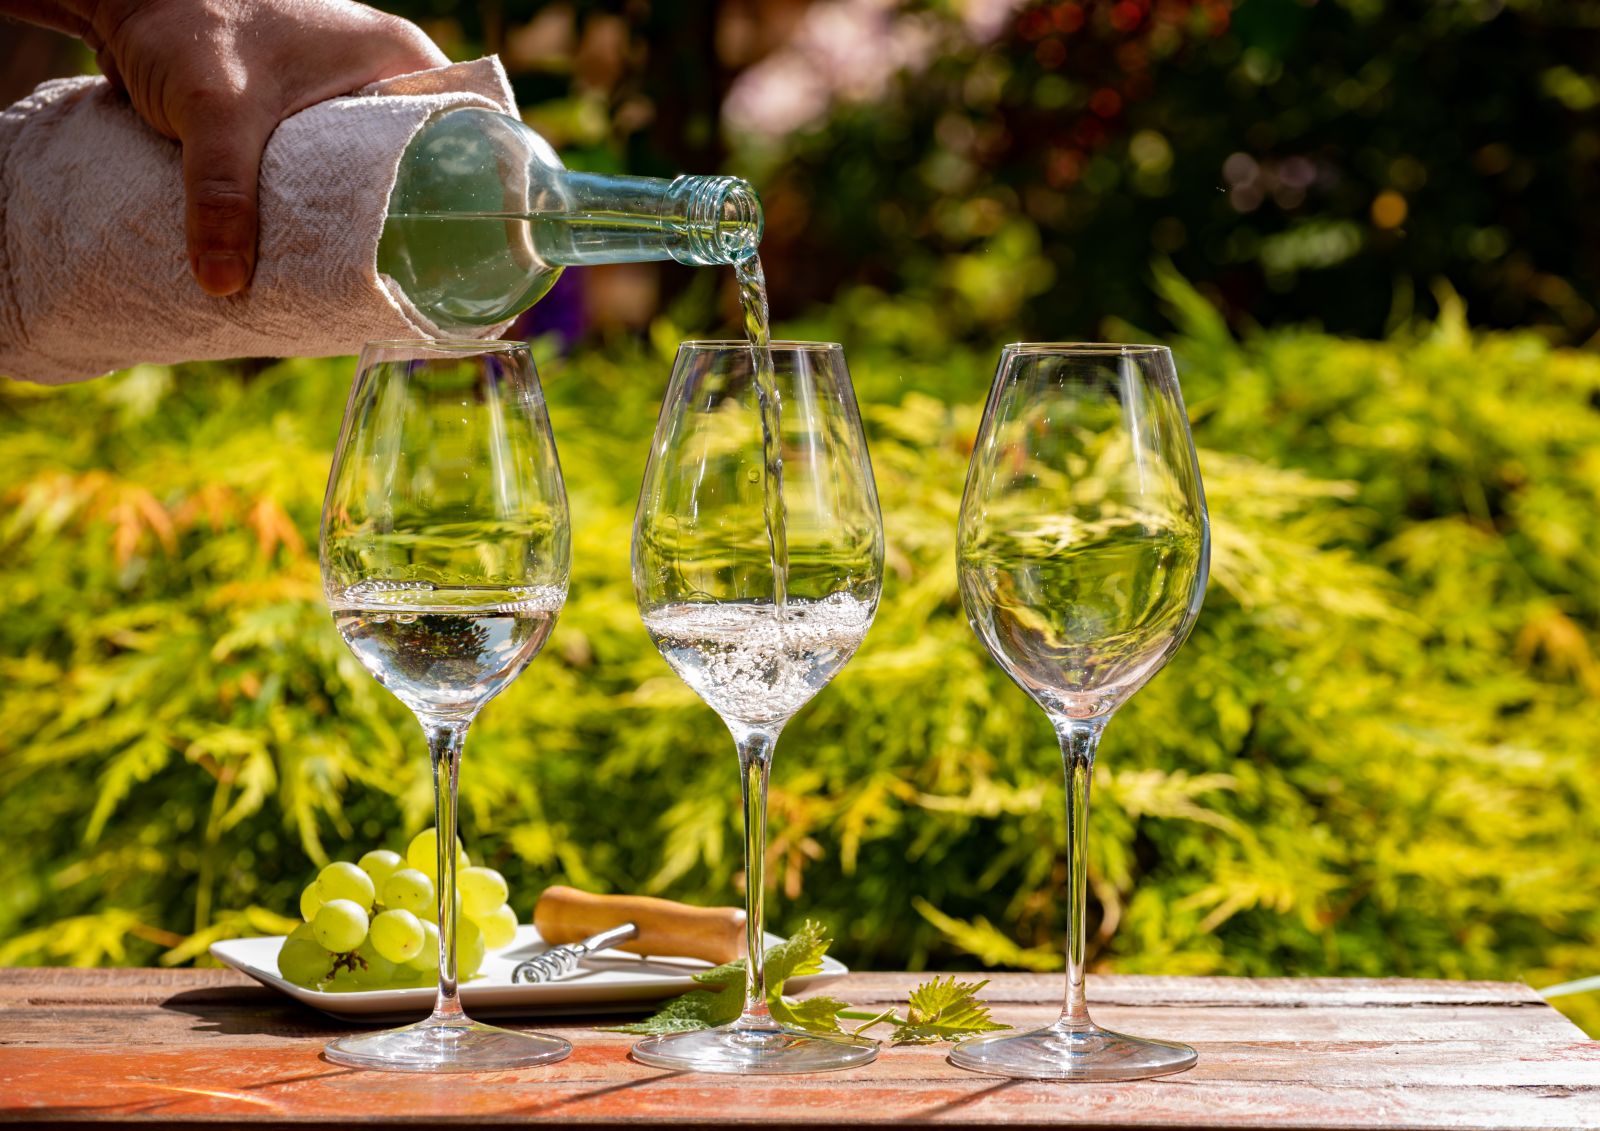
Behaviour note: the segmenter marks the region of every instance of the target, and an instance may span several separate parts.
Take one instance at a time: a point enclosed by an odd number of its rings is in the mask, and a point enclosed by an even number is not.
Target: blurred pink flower
[[[818,123],[838,102],[867,103],[882,97],[897,73],[924,69],[942,44],[952,40],[985,43],[997,36],[1022,0],[969,0],[957,5],[958,19],[952,20],[925,11],[907,12],[897,0],[824,0],[809,7],[789,42],[735,79],[723,109],[724,123],[733,133],[771,140]]]

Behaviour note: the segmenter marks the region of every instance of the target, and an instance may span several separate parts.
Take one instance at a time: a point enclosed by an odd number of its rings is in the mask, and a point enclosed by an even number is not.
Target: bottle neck
[[[726,265],[740,262],[755,255],[763,229],[762,209],[751,185],[739,178],[719,176],[680,176],[672,180],[564,171],[559,174],[563,211],[541,215],[539,252],[547,262],[561,267],[671,259],[689,265]]]
[[[736,264],[754,255],[762,233],[762,212],[748,183],[727,177],[683,177],[661,180],[575,172],[565,169],[549,144],[515,117],[469,106],[430,117],[402,153],[377,250],[377,270],[392,281],[421,315],[443,330],[493,326],[526,309],[548,291],[565,266],[673,259],[693,265]]]

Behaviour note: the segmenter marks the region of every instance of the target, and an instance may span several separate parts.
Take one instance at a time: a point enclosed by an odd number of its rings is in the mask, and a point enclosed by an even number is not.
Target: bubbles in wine
[[[791,600],[781,611],[767,602],[678,604],[647,612],[643,621],[656,645],[676,673],[727,721],[749,725],[783,723],[813,697],[850,659],[869,627],[876,607],[842,592],[818,601]]]

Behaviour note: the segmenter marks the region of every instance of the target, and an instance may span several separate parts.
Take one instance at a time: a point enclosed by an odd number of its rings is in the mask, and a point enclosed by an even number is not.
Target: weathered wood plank
[[[1421,1005],[1378,1008],[1308,1003],[1293,1009],[1224,1005],[1127,1006],[1106,1003],[1091,991],[1091,1006],[1102,1025],[1136,1033],[1191,1042],[1330,1042],[1458,1041],[1480,1039],[1492,1028],[1499,1043],[1562,1042],[1583,1038],[1579,1029],[1546,1005]],[[245,990],[231,1003],[226,993],[208,990],[175,992],[134,1007],[99,1000],[70,1005],[58,999],[0,1005],[8,1021],[1,1041],[14,1045],[94,1047],[134,1040],[146,1047],[185,1047],[201,1037],[212,1043],[238,1047],[265,1047],[286,1039],[326,1039],[352,1028],[288,1001],[271,991]],[[1021,1029],[1047,1024],[1056,1016],[1056,1005],[1019,1004],[995,1000],[994,1016],[1001,1022]],[[854,984],[832,990],[864,1008],[879,1008],[905,999],[900,995],[859,993]],[[527,1022],[556,1028],[571,1025],[570,1020],[550,1018]]]
[[[1422,1003],[1543,1003],[1536,993],[1521,983],[1406,979],[1167,977],[1094,974],[1089,982],[1098,1000],[1130,1004],[1250,1004],[1294,1006],[1309,1001],[1325,1004],[1408,1005]],[[276,996],[241,973],[226,969],[193,969],[36,967],[32,968],[0,968],[0,1004],[17,997],[145,997],[184,990],[252,988]],[[988,978],[987,998],[1039,1003],[1059,1001],[1062,991],[1061,974],[959,974],[963,979]],[[859,972],[851,975],[851,988],[863,999],[877,993],[900,997],[913,985],[934,975],[891,972]]]
[[[657,1072],[618,1058],[613,1050],[591,1047],[548,1069],[450,1078],[368,1073],[342,1069],[295,1050],[269,1052],[245,1065],[238,1056],[207,1050],[149,1056],[133,1052],[96,1054],[68,1064],[36,1053],[5,1059],[0,1075],[5,1094],[48,1095],[46,1110],[5,1103],[0,1119],[47,1114],[56,1119],[92,1116],[175,1122],[233,1121],[259,1125],[290,1121],[478,1123],[521,1121],[554,1126],[620,1126],[647,1122],[747,1124],[793,1127],[844,1122],[859,1124],[1070,1126],[1586,1128],[1600,1126],[1600,1086],[1561,1084],[1505,1085],[1419,1083],[1396,1087],[1304,1081],[1252,1081],[1214,1078],[1222,1066],[1160,1081],[1129,1084],[1071,1085],[991,1080],[948,1069],[917,1081],[887,1081],[875,1066],[848,1075],[746,1080]]]
[[[1301,1083],[1310,1078],[1320,1085],[1334,1087],[1434,1085],[1539,1086],[1600,1088],[1600,1048],[1595,1042],[1496,1051],[1480,1042],[1409,1042],[1378,1044],[1304,1042],[1280,1044],[1202,1043],[1202,1062],[1182,1079],[1187,1084],[1226,1082]],[[899,1048],[886,1049],[876,1066],[864,1070],[876,1086],[918,1085],[950,1078],[944,1049]],[[625,1056],[632,1039],[567,1030],[564,1034],[578,1041],[610,1071]],[[77,1055],[108,1067],[127,1064],[126,1057],[138,1057],[138,1065],[178,1063],[160,1057],[184,1057],[187,1053],[102,1048]],[[541,1070],[532,1077],[543,1085],[597,1078],[592,1058],[576,1057]],[[58,1050],[10,1048],[1,1055],[0,1081],[28,1066],[53,1065],[61,1059]],[[206,1046],[204,1054],[238,1058],[238,1050]],[[821,1076],[833,1086],[851,1086],[852,1077]],[[312,1064],[318,1058],[297,1061],[298,1051],[284,1055],[289,1062]],[[248,1058],[253,1067],[265,1063],[258,1054]],[[43,1078],[25,1077],[35,1085]]]
[[[824,1126],[1344,1128],[1600,1128],[1600,1048],[1523,987],[1515,984],[1381,981],[1095,978],[1090,987],[1098,1018],[1115,1028],[1192,1041],[1201,1052],[1198,1067],[1180,1076],[1127,1084],[1071,1085],[981,1078],[948,1065],[943,1046],[888,1048],[876,1064],[848,1073],[786,1078],[736,1078],[660,1072],[627,1059],[630,1038],[570,1021],[519,1022],[517,1026],[560,1031],[578,1045],[574,1057],[543,1069],[452,1078],[357,1072],[321,1060],[322,1043],[347,1029],[225,971],[35,971],[0,971],[0,1122],[44,1122],[64,1127],[120,1122],[161,1125],[458,1126],[511,1124],[567,1128],[757,1125],[779,1129]],[[1061,983],[1051,976],[999,975],[987,994],[1003,1021],[1036,1025],[1052,1018]],[[899,999],[919,978],[902,974],[856,974],[832,991],[864,1006]]]

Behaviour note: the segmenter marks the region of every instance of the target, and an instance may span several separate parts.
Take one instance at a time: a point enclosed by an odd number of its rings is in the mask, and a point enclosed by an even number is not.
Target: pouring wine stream
[[[774,616],[781,629],[787,598],[788,549],[786,527],[786,506],[783,495],[783,479],[781,423],[782,407],[770,345],[769,309],[763,268],[758,254],[734,264],[747,336],[750,342],[763,436],[764,477],[764,517],[770,549],[774,582]]]

